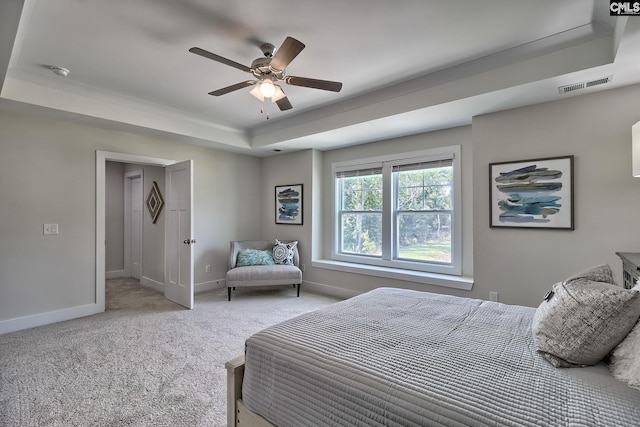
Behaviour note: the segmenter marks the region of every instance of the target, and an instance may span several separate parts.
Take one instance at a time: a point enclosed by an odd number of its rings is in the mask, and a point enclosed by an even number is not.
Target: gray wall
[[[178,160],[194,159],[195,257],[195,283],[210,285],[225,277],[229,240],[261,238],[299,239],[301,256],[306,268],[303,286],[350,296],[379,286],[395,286],[488,299],[489,291],[498,291],[502,302],[536,306],[544,293],[555,281],[595,264],[610,263],[621,281],[621,265],[614,251],[640,251],[640,181],[631,177],[631,125],[640,119],[640,85],[570,98],[554,102],[477,117],[468,126],[326,152],[309,150],[262,159],[182,144],[171,140],[9,112],[0,112],[0,198],[2,217],[0,224],[0,321],[87,305],[95,302],[95,150],[103,150]],[[312,259],[326,257],[329,251],[330,164],[335,161],[452,144],[462,144],[463,168],[463,273],[474,276],[475,282],[472,292],[310,267]],[[576,231],[490,229],[488,215],[488,163],[563,155],[575,155],[575,191]],[[274,224],[274,185],[304,184],[304,224],[300,226]],[[60,235],[42,236],[43,223],[59,223]],[[157,277],[162,270],[144,273]],[[205,273],[205,264],[211,264],[211,273]]]
[[[312,201],[313,197],[312,184],[312,161],[314,153],[311,149],[288,154],[281,155],[263,159],[262,192],[263,196],[262,201],[262,239],[299,240],[298,248],[300,255],[301,263],[310,264],[311,255],[312,229],[311,225],[315,222],[312,213]],[[275,223],[275,186],[303,184],[303,225],[284,225]]]
[[[0,321],[52,312],[95,303],[95,279],[95,150],[102,150],[177,160],[194,159],[194,217],[197,243],[195,247],[195,284],[213,285],[225,276],[229,241],[240,235],[255,236],[260,234],[260,214],[259,210],[261,159],[174,142],[168,139],[104,129],[99,127],[2,111],[0,115],[0,198],[2,217],[0,224]],[[56,236],[43,236],[43,223],[59,223],[61,233]],[[211,264],[211,273],[205,273],[205,264]]]
[[[105,268],[106,272],[122,272],[124,269],[124,175],[125,171],[123,163],[111,162],[106,162],[105,177],[105,234],[106,238],[105,247]]]
[[[614,270],[618,283],[622,282],[622,265],[615,251],[640,251],[640,180],[632,177],[631,158],[631,126],[640,119],[640,85],[570,98],[564,100],[473,118],[474,172],[474,277],[476,281],[474,295],[487,299],[489,291],[498,291],[502,301],[527,305],[537,305],[546,291],[554,283],[593,265],[608,263]],[[489,229],[488,195],[489,189],[488,163],[494,162],[557,156],[574,155],[575,219],[575,231]]]
[[[631,125],[640,119],[640,85],[636,85],[478,117],[469,126],[319,153],[310,151],[266,159],[265,194],[272,194],[274,184],[305,182],[305,222],[304,227],[276,226],[264,221],[263,238],[270,238],[278,234],[301,240],[302,260],[306,265],[304,287],[348,296],[381,286],[393,286],[486,299],[491,291],[498,292],[503,303],[537,306],[545,292],[557,281],[593,265],[609,263],[621,283],[621,264],[615,251],[640,251],[640,180],[631,177]],[[475,282],[472,291],[466,291],[310,267],[311,260],[329,257],[331,162],[453,144],[462,144],[463,168],[463,275],[473,275]],[[489,229],[488,164],[494,162],[557,156],[575,155],[575,207],[576,229],[571,231]],[[270,197],[264,204],[269,219],[274,206]],[[310,186],[316,190],[311,197],[306,191]],[[286,171],[285,183],[277,171]],[[315,214],[312,225],[308,220],[308,213]],[[314,248],[313,256],[308,248]]]
[[[301,263],[305,264],[305,271],[303,277],[306,289],[347,297],[382,286],[391,286],[430,291],[455,293],[455,290],[410,282],[344,272],[312,267],[312,260],[327,258],[330,252],[331,218],[331,166],[332,162],[403,152],[408,152],[443,146],[462,145],[463,185],[463,208],[468,206],[463,215],[463,237],[465,244],[463,255],[463,275],[471,276],[473,271],[472,196],[472,173],[471,125],[457,128],[324,152],[310,150],[289,154],[280,155],[263,160],[264,170],[264,183],[263,192],[270,196],[263,202],[266,212],[263,222],[263,239],[278,237],[300,241]],[[304,183],[304,226],[282,225],[274,225],[274,185]],[[466,294],[462,291],[457,291],[458,294]]]

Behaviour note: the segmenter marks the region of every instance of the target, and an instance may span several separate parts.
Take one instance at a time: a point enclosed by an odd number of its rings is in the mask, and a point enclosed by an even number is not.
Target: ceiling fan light
[[[273,97],[276,92],[276,89],[274,84],[272,80],[268,78],[266,78],[259,84],[259,88],[260,92],[264,98],[269,98]]]
[[[252,95],[261,101],[264,101],[264,98],[262,94],[261,95],[260,87],[261,86],[257,85],[250,91],[251,96]]]
[[[271,98],[272,102],[275,102],[285,97],[286,96],[282,89],[279,85],[274,85],[275,87],[275,93]]]

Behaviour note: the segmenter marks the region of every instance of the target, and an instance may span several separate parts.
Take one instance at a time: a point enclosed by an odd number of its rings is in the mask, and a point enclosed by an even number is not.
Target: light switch
[[[58,224],[44,224],[43,227],[43,234],[46,235],[55,235],[59,234],[58,231]]]

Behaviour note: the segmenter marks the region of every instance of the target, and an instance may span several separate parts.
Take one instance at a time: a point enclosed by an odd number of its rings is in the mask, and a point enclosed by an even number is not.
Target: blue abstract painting
[[[560,228],[573,229],[572,176],[573,155],[568,157],[540,159],[521,162],[514,162],[494,163],[490,165],[491,187],[491,227],[501,226],[531,228]]]
[[[276,186],[276,224],[291,224],[302,225],[302,184],[296,184],[298,185]]]

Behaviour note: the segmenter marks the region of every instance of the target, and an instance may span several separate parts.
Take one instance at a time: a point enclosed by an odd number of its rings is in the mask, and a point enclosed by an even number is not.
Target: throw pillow
[[[640,316],[640,293],[618,287],[609,283],[598,282],[582,278],[556,283],[537,309],[534,317],[532,326],[537,349],[547,361],[557,367],[568,367],[592,365],[597,363],[607,355],[631,330]]]
[[[297,245],[297,241],[286,243],[281,242],[276,238],[275,243],[273,250],[273,258],[276,264],[294,264],[294,249]]]
[[[238,253],[236,263],[236,267],[258,265],[275,265],[272,255],[271,251],[266,250],[248,249],[241,249]]]
[[[611,356],[609,368],[613,376],[629,385],[629,386],[640,390],[640,357],[637,356],[640,354],[640,323],[637,323],[635,326],[622,342],[615,348]]]
[[[613,272],[609,265],[603,264],[588,269],[570,277],[563,282],[568,283],[577,280],[584,279],[593,281],[598,282],[610,283],[615,285],[616,284],[613,276]]]

